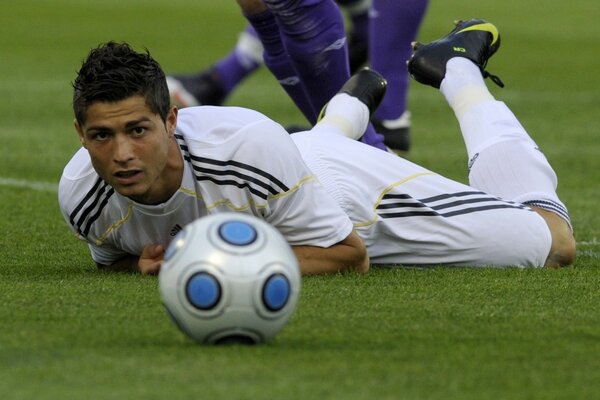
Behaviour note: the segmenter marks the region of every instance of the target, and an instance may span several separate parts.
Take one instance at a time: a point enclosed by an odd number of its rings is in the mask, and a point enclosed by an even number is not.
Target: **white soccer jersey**
[[[331,132],[320,130],[293,134],[292,137],[307,164],[346,213],[366,245],[372,264],[508,266],[543,266],[550,250],[551,238],[549,229],[541,216],[522,204],[503,200],[493,195],[444,177],[404,159]]]
[[[193,220],[212,213],[230,211],[252,214],[265,220],[276,227],[292,245],[310,245],[328,247],[346,238],[352,230],[352,223],[305,164],[289,136],[282,127],[258,112],[234,107],[199,107],[180,110],[175,134],[184,160],[184,175],[180,189],[164,204],[150,206],[136,203],[118,193],[98,176],[92,166],[88,152],[83,148],[78,151],[65,168],[59,186],[59,203],[64,217],[77,235],[88,242],[94,261],[108,265],[128,254],[139,255],[145,245],[158,243],[166,246],[177,232]]]

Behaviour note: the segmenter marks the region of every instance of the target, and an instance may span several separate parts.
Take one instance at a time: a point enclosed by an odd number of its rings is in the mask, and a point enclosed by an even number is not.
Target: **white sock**
[[[385,128],[389,129],[410,128],[411,126],[411,119],[412,115],[409,110],[405,110],[398,119],[390,120],[379,120],[380,124]]]
[[[452,58],[447,65],[447,72],[440,88],[457,117],[465,143],[469,159],[469,177],[470,185],[481,190],[505,199],[553,211],[569,222],[568,211],[556,194],[557,182],[556,174],[543,154],[508,107],[502,102],[496,101],[487,89],[479,68],[466,58]]]
[[[255,64],[263,65],[263,53],[264,49],[262,44],[258,38],[244,31],[239,36],[236,45],[236,49],[238,53],[239,59],[245,68],[248,68]]]
[[[334,96],[329,102],[326,107],[325,116],[313,127],[311,131],[316,132],[323,129],[329,131],[357,140],[363,135],[369,122],[369,111],[367,106],[355,97],[349,95],[345,93],[341,93]]]
[[[446,74],[440,85],[440,90],[459,119],[473,107],[480,103],[494,99],[487,88],[480,70],[474,63],[467,59],[462,57],[455,57],[448,61],[446,67]]]

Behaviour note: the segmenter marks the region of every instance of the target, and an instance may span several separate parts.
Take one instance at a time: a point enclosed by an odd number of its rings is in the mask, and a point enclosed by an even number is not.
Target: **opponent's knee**
[[[244,13],[249,15],[253,15],[261,13],[267,10],[267,6],[264,4],[263,0],[237,0],[238,4]]]
[[[562,218],[552,212],[534,207],[533,209],[544,218],[550,230],[552,238],[552,243],[550,251],[545,264],[546,267],[559,267],[569,265],[574,262],[576,255],[576,242],[569,224]]]

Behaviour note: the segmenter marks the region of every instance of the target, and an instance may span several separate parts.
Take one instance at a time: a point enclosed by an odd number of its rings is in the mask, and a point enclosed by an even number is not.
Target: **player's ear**
[[[166,124],[167,131],[169,135],[169,136],[173,136],[175,134],[175,130],[177,121],[178,110],[176,106],[172,106],[167,115]]]
[[[86,147],[84,137],[82,128],[77,119],[74,119],[74,125],[75,129],[77,132],[79,139],[81,143],[84,148]]]

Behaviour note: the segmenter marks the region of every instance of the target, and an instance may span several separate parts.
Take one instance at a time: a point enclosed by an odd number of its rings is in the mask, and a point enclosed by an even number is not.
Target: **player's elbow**
[[[369,269],[370,262],[367,250],[365,244],[354,230],[342,243],[343,245],[347,247],[348,253],[348,269],[356,271],[362,273],[366,273]]]
[[[576,255],[576,242],[569,224],[557,214],[546,211],[537,210],[545,220],[551,232],[552,242],[550,251],[545,264],[546,267],[560,267],[569,265],[574,262]]]
[[[553,240],[551,250],[546,261],[545,267],[559,267],[571,265],[575,261],[576,255],[576,242],[572,234],[557,235],[557,237],[553,236]]]
[[[349,236],[342,241],[332,246],[325,248],[313,246],[293,246],[293,250],[299,262],[300,268],[303,275],[311,275],[318,274],[335,273],[347,271],[356,271],[362,273],[368,272],[369,266],[369,259],[366,248],[361,238],[353,231]]]
[[[362,248],[357,251],[356,266],[356,268],[357,272],[364,273],[368,272],[370,265],[370,260],[365,246],[363,244]]]

